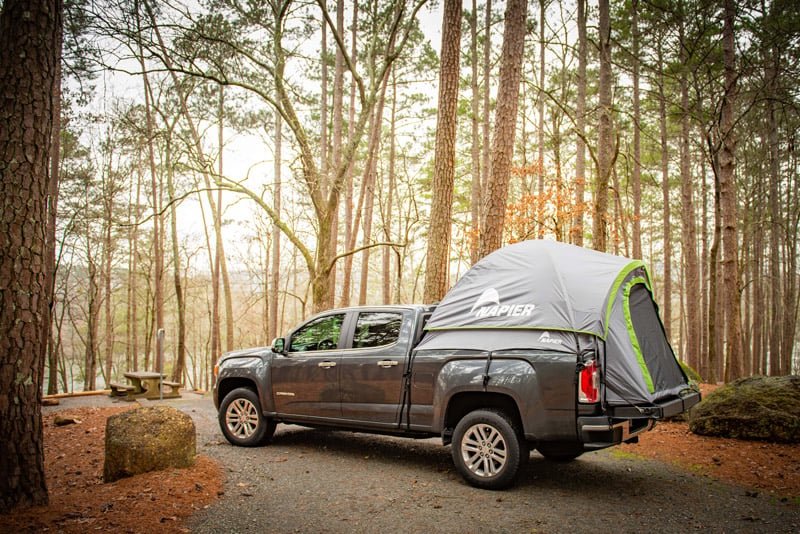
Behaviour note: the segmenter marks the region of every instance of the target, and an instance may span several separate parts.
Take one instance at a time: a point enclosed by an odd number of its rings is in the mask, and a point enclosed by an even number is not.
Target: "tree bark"
[[[279,336],[279,329],[278,298],[280,278],[281,230],[276,222],[272,224],[272,262],[270,278],[269,301],[270,314],[268,332],[269,341]],[[274,174],[273,183],[273,209],[280,217],[281,209],[281,187],[282,183],[281,170],[282,146],[282,119],[280,113],[275,113],[274,141],[275,145],[273,170]]]
[[[577,211],[573,221],[572,240],[575,245],[583,246],[585,189],[586,179],[586,151],[585,136],[586,90],[587,81],[586,77],[587,59],[586,8],[586,0],[578,0],[577,4],[578,48],[578,70],[576,116],[576,127],[578,135],[576,140],[575,187]]]
[[[641,226],[641,199],[642,195],[641,186],[641,139],[640,76],[640,60],[639,56],[640,40],[638,20],[639,0],[632,0],[631,10],[632,44],[633,79],[633,145],[633,171],[632,175],[633,197],[633,221],[632,254],[635,259],[642,259]]]
[[[726,317],[726,354],[725,381],[730,382],[744,375],[744,358],[740,311],[740,291],[738,257],[737,205],[735,177],[736,140],[734,131],[737,94],[737,73],[736,68],[734,24],[736,13],[736,5],[734,0],[724,0],[723,41],[724,81],[725,93],[721,109],[720,126],[722,138],[722,145],[719,158],[720,168],[720,193],[722,216],[722,226],[724,306]]]
[[[483,221],[483,207],[485,203],[485,198],[491,170],[490,147],[490,110],[490,87],[491,65],[490,59],[491,45],[491,12],[492,0],[486,0],[484,27],[483,70],[483,81],[484,85],[483,96],[483,106],[482,129],[483,134],[481,192],[481,201],[480,206],[479,221]],[[477,251],[476,255],[472,258],[472,264],[480,259],[480,249],[479,238],[482,222],[479,222],[479,235],[474,237],[478,242]]]
[[[599,0],[599,55],[598,122],[597,171],[593,220],[593,234],[592,245],[594,250],[603,251],[607,250],[608,224],[607,218],[608,202],[608,187],[613,161],[613,142],[611,98],[611,49],[610,36],[611,30],[609,0]]]
[[[441,300],[449,288],[449,266],[453,195],[455,175],[455,150],[458,97],[462,0],[445,0],[442,33],[437,123],[434,161],[433,192],[426,263],[426,274],[423,295],[423,302],[432,303]]]
[[[53,292],[47,271],[49,250],[47,234],[49,181],[48,167],[52,153],[55,83],[63,21],[61,1],[6,0],[0,13],[0,116],[5,117],[0,122],[0,260],[0,357],[0,460],[0,514],[17,507],[47,504],[48,499],[44,468],[42,421],[40,404]]]
[[[779,168],[778,113],[775,99],[778,98],[776,81],[780,58],[780,54],[771,50],[765,59],[767,63],[766,74],[767,88],[773,98],[768,98],[767,120],[769,148],[769,240],[770,244],[769,261],[770,298],[769,363],[769,375],[776,376],[789,373],[789,369],[782,369],[781,355],[782,351],[782,330],[781,325],[783,296],[781,289],[781,275],[780,254],[782,246],[782,232],[780,216]]]
[[[186,309],[181,276],[181,262],[177,224],[176,192],[174,183],[173,168],[171,161],[171,147],[168,135],[165,156],[167,172],[167,190],[170,207],[170,225],[172,241],[173,269],[173,277],[178,317],[177,346],[176,357],[172,373],[172,381],[184,383],[183,376],[186,365]]]
[[[156,333],[163,328],[164,323],[163,312],[164,305],[163,300],[163,252],[161,236],[162,225],[159,198],[159,187],[156,170],[154,143],[153,138],[154,132],[151,107],[152,103],[151,98],[152,94],[144,58],[143,47],[140,39],[138,43],[139,51],[139,60],[142,72],[145,101],[146,131],[151,179],[151,189],[153,212],[153,246],[154,328]],[[159,356],[159,348],[157,345],[154,359],[156,372],[161,372],[161,360]],[[141,34],[138,1],[135,6],[137,25]],[[144,6],[149,10],[146,1]]]
[[[671,208],[669,195],[670,191],[669,182],[669,158],[667,132],[666,98],[664,89],[665,79],[663,70],[658,73],[659,106],[660,122],[661,162],[663,215],[663,246],[664,272],[662,306],[662,319],[668,339],[671,339],[672,331],[672,263],[671,228]],[[664,65],[661,43],[659,40],[657,47],[659,65]]]
[[[472,9],[469,21],[470,27],[471,101],[471,217],[470,254],[470,263],[474,264],[478,258],[478,243],[477,238],[480,226],[481,182],[481,163],[480,156],[481,152],[480,139],[480,96],[478,76],[478,52],[477,21],[478,17],[477,6],[477,0],[472,0]],[[485,89],[488,93],[488,80],[486,80]]]
[[[45,272],[51,297],[55,295],[55,280],[57,264],[56,259],[56,224],[58,200],[58,187],[60,172],[60,145],[62,104],[61,97],[63,32],[59,32],[56,37],[55,51],[57,55],[55,75],[53,101],[53,113],[52,146],[50,158],[50,174],[48,178],[47,228],[47,262]],[[48,383],[47,394],[54,394],[58,392],[58,354],[60,346],[60,338],[57,342],[52,335],[53,331],[52,325],[47,326],[42,338],[48,340]],[[55,299],[51,298],[50,305],[51,319],[54,315]]]
[[[501,246],[515,136],[519,89],[521,77],[527,9],[527,0],[508,0],[505,16],[505,23],[497,103],[492,150],[491,175],[488,182],[482,218],[479,252],[480,257],[484,257]]]
[[[680,156],[682,227],[682,243],[683,263],[685,271],[686,321],[686,341],[684,345],[687,350],[682,359],[694,369],[699,369],[701,326],[699,309],[694,300],[695,296],[700,295],[699,266],[697,251],[696,222],[693,195],[694,183],[690,166],[690,116],[688,86],[688,66],[691,60],[688,56],[688,47],[684,45],[680,47],[683,67],[680,74],[681,108],[681,139]],[[685,43],[684,16],[679,23],[679,41]]]
[[[538,131],[537,135],[538,153],[536,170],[537,178],[537,189],[539,201],[537,203],[537,216],[538,224],[537,237],[543,240],[545,227],[544,218],[544,190],[545,180],[544,157],[544,132],[545,70],[545,44],[546,0],[539,0],[540,13],[539,28],[539,79],[537,95],[537,99]]]
[[[344,243],[348,246],[356,241],[353,234],[358,232],[353,223],[353,202],[354,198],[353,169],[352,164],[347,170],[345,182],[344,235]],[[352,254],[344,258],[341,295],[339,305],[341,307],[349,306],[350,302],[353,258]],[[354,75],[351,84],[348,129],[348,143],[352,143],[354,134],[355,122],[355,110],[357,87]],[[351,51],[351,60],[354,70],[357,60],[357,34],[358,12],[358,2],[353,2],[352,36]],[[336,51],[341,52],[338,46]]]

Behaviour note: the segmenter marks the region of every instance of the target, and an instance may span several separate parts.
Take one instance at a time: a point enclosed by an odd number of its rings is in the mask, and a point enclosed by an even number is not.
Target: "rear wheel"
[[[265,417],[261,412],[259,398],[253,390],[248,388],[238,388],[226,395],[219,407],[218,417],[221,430],[228,441],[233,444],[239,446],[251,447],[266,443],[271,439],[277,424],[271,419]]]
[[[514,423],[504,412],[493,410],[476,410],[463,417],[454,430],[452,445],[452,455],[456,468],[468,483],[476,487],[487,489],[502,489],[512,484],[520,468],[529,453],[526,441],[521,438],[521,433]]]

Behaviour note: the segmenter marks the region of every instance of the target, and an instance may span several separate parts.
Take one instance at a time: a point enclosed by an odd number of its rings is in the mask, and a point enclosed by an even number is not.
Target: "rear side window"
[[[337,348],[342,325],[344,318],[344,314],[338,314],[319,318],[303,326],[292,336],[290,348],[290,352],[302,352],[322,350],[332,350]]]
[[[353,343],[353,348],[364,348],[385,346],[394,343],[398,340],[400,330],[402,323],[402,314],[393,312],[363,312],[359,314],[356,325]]]

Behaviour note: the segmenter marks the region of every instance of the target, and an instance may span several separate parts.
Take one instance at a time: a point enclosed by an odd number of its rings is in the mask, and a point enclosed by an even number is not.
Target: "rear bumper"
[[[607,414],[614,418],[647,418],[662,419],[674,416],[689,409],[701,401],[701,394],[695,390],[682,396],[665,400],[652,405],[624,406],[611,406],[607,408]]]
[[[583,417],[578,420],[580,438],[585,450],[593,450],[605,448],[625,442],[630,441],[639,434],[652,429],[656,425],[656,420],[652,419],[615,420],[608,417]]]
[[[615,406],[607,408],[606,415],[578,417],[578,432],[586,450],[600,449],[633,440],[637,435],[653,428],[658,420],[676,415],[687,410],[699,402],[701,397],[699,392],[693,391],[682,396],[647,406]]]

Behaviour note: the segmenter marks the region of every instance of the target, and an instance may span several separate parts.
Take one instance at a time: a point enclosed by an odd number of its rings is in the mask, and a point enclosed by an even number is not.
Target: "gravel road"
[[[501,493],[475,489],[465,484],[453,468],[449,447],[443,447],[437,439],[415,440],[279,425],[271,445],[252,449],[230,446],[220,433],[211,397],[185,393],[182,398],[163,402],[189,413],[196,423],[198,451],[219,461],[226,473],[225,493],[215,505],[194,515],[189,527],[196,533],[337,532],[389,533],[394,532],[470,532],[619,533],[754,532],[800,532],[800,505],[781,502],[674,468],[664,463],[623,455],[616,449],[587,453],[571,463],[552,463],[533,453],[516,486]],[[98,405],[95,400],[68,399],[69,407],[85,402]]]

